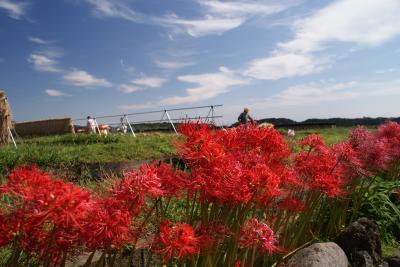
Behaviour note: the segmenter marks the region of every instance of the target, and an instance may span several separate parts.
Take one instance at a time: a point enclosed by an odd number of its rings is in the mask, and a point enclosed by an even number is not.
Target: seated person
[[[248,108],[244,108],[244,111],[239,115],[238,120],[240,124],[245,124],[249,122],[254,123],[255,123],[255,122],[251,116],[249,114],[249,110]]]

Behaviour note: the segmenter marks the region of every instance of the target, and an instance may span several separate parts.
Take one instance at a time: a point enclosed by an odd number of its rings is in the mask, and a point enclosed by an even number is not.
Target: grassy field
[[[97,135],[65,135],[46,137],[42,137],[23,139],[18,139],[18,148],[17,150],[11,145],[0,150],[0,173],[4,173],[18,165],[35,163],[38,167],[53,167],[72,168],[79,165],[98,163],[120,162],[136,160],[159,159],[167,157],[174,153],[173,141],[178,137],[171,133],[154,133],[150,134],[140,134],[135,138],[130,135],[123,136],[119,135],[110,135],[107,137],[101,137]],[[325,137],[327,143],[335,143],[345,139],[347,136],[350,128],[339,128],[314,129],[302,130],[296,132],[296,139],[300,139],[306,135],[313,133],[319,133]],[[284,136],[286,132],[282,130]]]
[[[348,136],[349,131],[354,128],[346,127],[338,127],[334,128],[330,128],[312,129],[302,130],[296,131],[296,138],[297,140],[302,138],[307,135],[317,133],[317,134],[321,134],[324,138],[326,142],[326,143],[331,144],[339,142],[345,140]]]
[[[11,145],[0,150],[0,173],[4,173],[8,169],[10,169],[18,165],[34,163],[41,167],[72,167],[81,164],[119,162],[135,160],[154,159],[159,159],[172,154],[173,150],[172,141],[177,138],[175,134],[155,134],[138,135],[137,138],[130,136],[110,135],[107,137],[101,137],[97,135],[64,135],[48,137],[42,137],[19,140],[17,150]]]

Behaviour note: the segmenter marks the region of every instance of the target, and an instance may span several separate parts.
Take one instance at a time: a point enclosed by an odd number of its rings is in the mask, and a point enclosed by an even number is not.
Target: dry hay
[[[23,122],[19,123],[15,123],[15,129],[19,136],[23,137],[26,136],[40,136],[53,135],[69,133],[73,133],[74,129],[71,118],[63,118],[59,119],[54,119],[35,121]]]
[[[257,126],[260,128],[267,128],[271,129],[274,128],[274,124],[270,123],[262,123]]]
[[[8,144],[10,140],[9,129],[13,128],[12,127],[12,123],[11,121],[12,117],[10,107],[9,107],[6,95],[4,91],[0,91],[0,145]]]

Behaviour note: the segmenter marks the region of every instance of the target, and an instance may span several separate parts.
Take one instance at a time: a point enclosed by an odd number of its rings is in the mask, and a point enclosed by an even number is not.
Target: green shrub
[[[360,210],[360,217],[367,217],[375,221],[378,225],[380,229],[382,240],[387,244],[393,244],[399,241],[398,240],[400,231],[400,203],[396,196],[400,187],[400,181],[390,181],[379,178],[371,185],[368,191],[367,191]]]

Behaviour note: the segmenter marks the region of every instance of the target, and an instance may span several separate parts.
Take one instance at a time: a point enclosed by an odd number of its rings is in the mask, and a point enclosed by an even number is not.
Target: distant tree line
[[[258,119],[258,123],[271,123],[276,126],[287,125],[295,125],[304,124],[308,125],[312,124],[321,125],[326,125],[330,124],[344,127],[361,125],[368,126],[376,126],[381,124],[388,120],[394,121],[400,123],[400,117],[391,117],[393,118],[381,117],[374,118],[366,117],[360,118],[339,118],[317,119],[308,119],[300,122],[296,121],[286,118],[267,118],[259,120]]]

